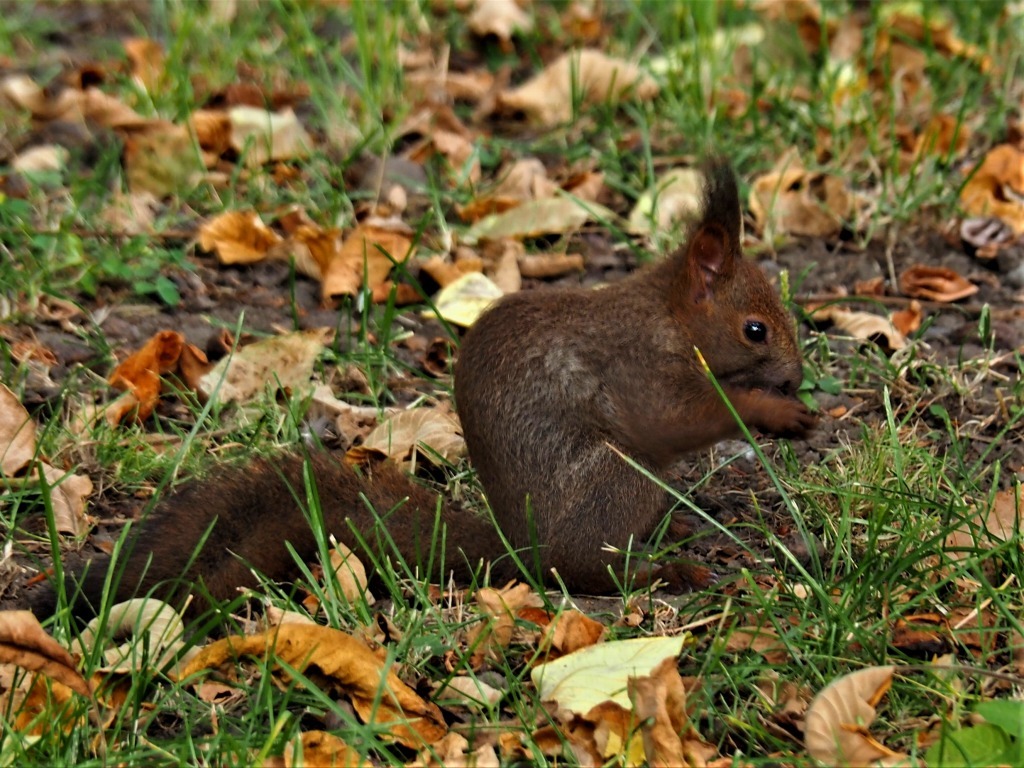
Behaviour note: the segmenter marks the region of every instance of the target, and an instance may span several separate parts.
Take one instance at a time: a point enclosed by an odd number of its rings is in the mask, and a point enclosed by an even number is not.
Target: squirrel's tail
[[[220,469],[203,481],[189,484],[164,499],[128,537],[116,559],[95,558],[81,574],[65,574],[65,590],[74,615],[85,618],[95,614],[103,597],[109,569],[113,602],[151,595],[180,606],[188,593],[194,596],[186,612],[196,617],[207,610],[211,600],[228,601],[236,597],[238,588],[257,586],[255,571],[272,580],[288,580],[298,569],[288,544],[304,562],[318,554],[318,542],[332,536],[352,548],[371,572],[382,560],[400,556],[416,574],[437,578],[454,571],[457,579],[467,581],[482,561],[492,561],[506,551],[492,521],[438,500],[438,495],[410,481],[396,466],[387,462],[361,474],[321,451],[306,455],[291,454]],[[48,587],[31,588],[28,601],[39,616],[53,613],[57,598]],[[319,518],[308,510],[322,512],[323,535],[313,534]]]

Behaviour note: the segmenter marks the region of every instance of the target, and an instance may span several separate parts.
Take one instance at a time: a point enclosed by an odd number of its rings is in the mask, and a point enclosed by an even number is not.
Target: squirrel
[[[816,418],[795,395],[802,378],[802,361],[789,315],[760,269],[741,254],[738,185],[729,164],[717,159],[705,165],[704,208],[683,246],[665,259],[606,287],[523,291],[499,299],[464,335],[454,371],[454,394],[470,457],[485,491],[494,520],[475,513],[408,479],[396,466],[385,463],[363,473],[339,463],[323,451],[261,459],[243,467],[226,467],[167,496],[127,537],[110,587],[116,600],[149,594],[164,598],[196,592],[189,614],[208,609],[207,595],[221,602],[256,584],[251,568],[271,579],[286,579],[297,570],[286,541],[301,559],[315,557],[318,541],[300,507],[306,500],[307,479],[313,481],[326,530],[370,563],[397,550],[413,568],[434,559],[433,578],[453,572],[457,580],[468,581],[482,562],[490,563],[492,581],[520,573],[508,550],[509,544],[544,579],[553,570],[569,589],[594,593],[612,591],[626,564],[622,551],[651,534],[668,510],[664,491],[619,455],[624,454],[658,477],[683,455],[740,433],[736,420],[708,378],[697,350],[748,427],[778,436],[800,438],[815,426]],[[110,565],[100,560],[64,583],[74,614],[87,617],[98,609]],[[682,587],[690,576],[670,563],[640,576]],[[52,591],[30,599],[37,611],[53,613],[57,601]]]

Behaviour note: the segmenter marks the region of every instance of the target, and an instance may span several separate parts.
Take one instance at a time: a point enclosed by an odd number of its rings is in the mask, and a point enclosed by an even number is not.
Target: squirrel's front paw
[[[817,425],[818,417],[802,402],[793,398],[773,398],[773,403],[762,415],[762,422],[757,425],[761,430],[782,438],[792,439],[805,437]]]

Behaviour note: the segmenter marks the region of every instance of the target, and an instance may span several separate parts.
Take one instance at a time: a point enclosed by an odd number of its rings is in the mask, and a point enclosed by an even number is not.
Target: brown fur
[[[504,298],[482,316],[464,337],[455,373],[456,400],[469,450],[499,527],[526,562],[545,578],[552,568],[571,589],[608,591],[623,559],[603,550],[606,543],[624,549],[650,535],[665,511],[663,492],[611,449],[617,448],[657,475],[681,456],[738,433],[735,421],[709,381],[694,352],[698,347],[743,420],[752,428],[779,435],[800,436],[813,427],[814,418],[794,396],[801,379],[801,359],[787,314],[759,269],[742,258],[737,183],[726,164],[709,165],[704,214],[684,247],[662,262],[606,289],[522,292]],[[294,572],[294,561],[282,543],[288,540],[302,558],[312,559],[317,546],[308,521],[296,508],[306,499],[302,457],[288,456],[239,469],[227,469],[166,499],[133,536],[116,598],[198,582],[217,599],[231,598],[236,587],[254,585],[249,566],[280,580]],[[388,556],[395,549],[414,565],[427,562],[438,498],[387,466],[365,478],[317,453],[308,459],[322,507],[326,530],[367,557]],[[493,575],[503,578],[516,573],[491,523],[446,502],[439,513],[446,527],[444,559],[429,575],[451,570],[462,580],[483,560],[495,561]],[[85,614],[99,600],[106,568],[98,563],[86,572],[76,610]],[[765,341],[752,341],[743,330],[749,321],[761,322],[768,332]],[[654,573],[677,585],[693,574],[669,567]],[[191,566],[185,564],[212,525],[208,543]],[[386,537],[367,503],[383,518]],[[362,547],[352,530],[359,531],[369,548]]]

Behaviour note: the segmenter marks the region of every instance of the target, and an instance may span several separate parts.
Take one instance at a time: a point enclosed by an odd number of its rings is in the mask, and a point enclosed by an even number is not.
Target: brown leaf
[[[326,677],[331,689],[348,697],[363,722],[386,725],[390,736],[405,746],[417,749],[435,743],[447,733],[441,713],[436,706],[424,700],[400,680],[392,668],[388,667],[362,642],[339,630],[316,625],[283,624],[267,632],[248,637],[234,636],[217,641],[203,648],[176,676],[181,681],[203,670],[220,667],[243,656],[252,656],[282,664],[277,673],[287,677],[286,666],[308,675],[311,668]]]
[[[336,768],[354,768],[358,766],[369,766],[373,764],[359,756],[359,752],[348,745],[340,737],[325,731],[304,731],[289,743],[284,753],[284,764],[286,768],[297,768],[303,766],[332,766]]]
[[[499,103],[506,110],[523,112],[533,122],[545,125],[556,125],[571,120],[574,92],[586,106],[606,102],[615,103],[625,98],[648,100],[657,94],[659,88],[655,81],[634,64],[610,57],[593,48],[564,54],[550,64],[540,73],[522,85],[499,95]]]
[[[975,294],[979,287],[970,282],[951,269],[943,267],[935,267],[915,264],[904,271],[899,278],[899,286],[902,293],[910,297],[943,302],[953,302]]]
[[[188,127],[161,121],[154,121],[145,127],[130,133],[125,140],[124,158],[125,172],[132,194],[149,193],[159,198],[186,192],[202,179],[203,166],[197,153]]]
[[[562,654],[568,654],[585,647],[593,645],[600,641],[608,629],[603,624],[590,618],[577,610],[568,610],[559,614],[545,632],[545,637],[550,644]]]
[[[501,589],[485,588],[478,590],[474,597],[480,611],[489,620],[475,626],[469,633],[468,640],[470,647],[474,649],[471,658],[471,666],[477,670],[487,656],[496,656],[499,650],[507,647],[511,642],[517,614],[525,607],[539,607],[543,602],[528,584],[512,582]]]
[[[833,323],[836,329],[846,333],[857,339],[868,340],[879,342],[886,348],[892,351],[904,348],[908,341],[895,327],[890,319],[870,313],[850,310],[838,304],[829,304],[815,308],[808,308],[809,317],[814,322],[829,321]]]
[[[961,224],[960,231],[960,236],[965,246],[966,251],[977,258],[986,260],[996,258],[1001,248],[1015,241],[1015,235],[1011,227],[1000,219],[993,217],[974,217],[964,219]]]
[[[533,29],[533,17],[523,9],[516,0],[477,0],[467,19],[467,25],[474,34],[481,37],[492,35],[502,43],[503,50],[511,50],[510,42],[514,33],[527,33]]]
[[[400,411],[382,423],[369,434],[361,445],[350,449],[346,455],[346,461],[352,464],[364,465],[374,457],[385,457],[397,462],[414,461],[418,456],[436,464],[438,454],[443,460],[453,461],[465,454],[465,444],[457,418],[449,411],[439,408],[428,408],[423,407]],[[429,450],[420,447],[427,446]]]
[[[149,417],[159,398],[161,387],[160,377],[175,370],[185,344],[184,337],[179,333],[168,330],[159,332],[149,339],[146,344],[117,366],[107,379],[113,388],[131,392],[138,405],[137,419],[141,421]]]
[[[131,70],[133,78],[137,84],[150,94],[156,94],[162,85],[165,74],[165,57],[163,46],[157,41],[147,38],[129,38],[123,41],[123,46],[131,64]]]
[[[827,765],[868,765],[877,760],[907,758],[876,741],[867,730],[875,716],[875,707],[891,686],[895,668],[891,666],[866,668],[839,678],[820,692],[811,703],[805,719],[805,746],[813,758]]]
[[[582,272],[585,266],[583,256],[579,254],[540,253],[538,254],[524,254],[519,257],[518,262],[521,275],[529,278],[544,279],[561,276],[571,272]]]
[[[26,467],[36,454],[36,424],[15,394],[4,384],[0,381],[0,473],[10,478]]]
[[[464,233],[463,242],[471,246],[483,240],[499,240],[503,238],[521,239],[548,234],[564,234],[577,230],[590,219],[615,221],[614,213],[598,204],[586,203],[566,197],[556,197],[528,201],[503,213],[488,216],[480,220]]]
[[[11,663],[30,671],[39,672],[61,683],[80,695],[91,699],[92,691],[87,681],[77,670],[76,662],[70,653],[45,632],[31,611],[1,611],[0,616],[0,662]]]
[[[387,279],[396,263],[405,263],[413,254],[412,240],[408,229],[398,221],[388,220],[368,220],[360,224],[343,242],[338,259],[338,274],[356,274],[362,285],[365,268],[365,282],[371,289]],[[323,290],[325,297],[358,291],[349,291],[343,280],[332,286],[326,274]]]
[[[761,176],[752,185],[750,196],[750,208],[759,229],[780,233],[817,237],[831,237],[839,234],[845,222],[852,219],[856,211],[856,199],[840,178],[822,173],[814,173],[799,167],[798,161],[793,161],[788,168]]]
[[[77,536],[83,535],[89,527],[85,512],[86,500],[93,490],[92,480],[86,475],[74,475],[43,462],[39,462],[39,466],[50,488],[55,527],[59,532]]]
[[[1010,144],[1004,144],[991,149],[979,167],[967,181],[960,193],[961,204],[968,214],[974,216],[995,216],[1010,226],[1017,235],[1024,234],[1024,151]]]
[[[237,402],[246,403],[260,396],[268,386],[290,392],[312,391],[313,366],[324,347],[333,337],[333,330],[324,328],[314,328],[268,338],[239,348],[231,355],[222,359],[201,378],[197,392],[204,398],[216,397],[219,403]]]
[[[923,317],[923,310],[921,304],[916,300],[912,300],[908,307],[902,310],[894,311],[890,316],[893,327],[900,333],[905,336],[909,336],[915,332],[920,328]]]
[[[358,556],[342,542],[335,542],[330,552],[330,565],[343,595],[350,603],[359,600],[364,600],[370,606],[376,600],[368,589],[368,579],[365,568]]]
[[[256,212],[228,211],[204,223],[200,228],[198,236],[198,244],[202,250],[215,253],[222,264],[246,264],[256,262],[265,258],[271,248],[281,242],[281,237],[264,223]]]

